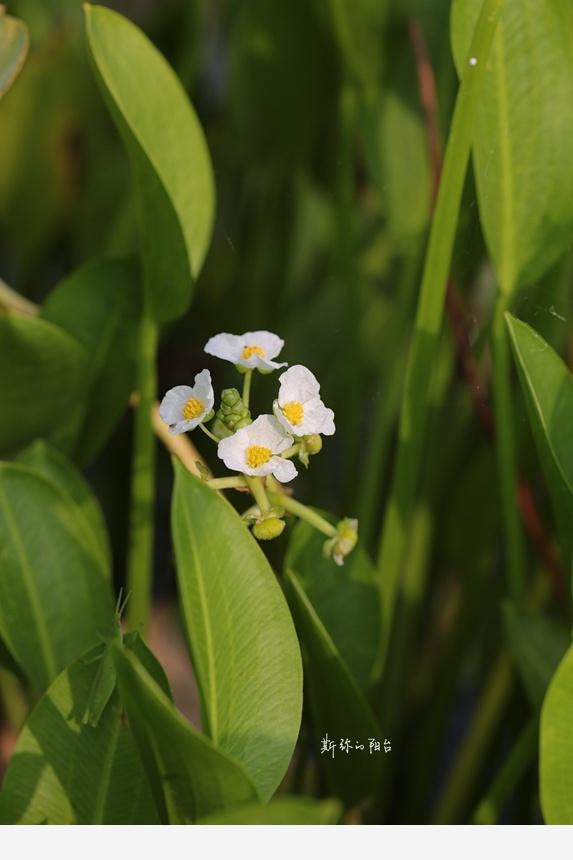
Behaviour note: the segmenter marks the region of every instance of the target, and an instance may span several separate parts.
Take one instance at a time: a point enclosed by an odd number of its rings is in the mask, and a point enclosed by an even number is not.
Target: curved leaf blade
[[[202,700],[204,725],[213,742],[243,764],[263,801],[272,795],[285,773],[298,737],[302,705],[302,674],[300,653],[295,631],[285,599],[265,556],[233,508],[220,496],[175,462],[176,477],[172,514],[172,528],[175,547],[179,591],[187,635]]]
[[[489,251],[494,262],[502,290],[508,292],[540,276],[552,265],[569,244],[573,226],[573,150],[570,144],[573,134],[573,8],[569,0],[505,0],[486,72],[489,82],[483,89],[473,142],[473,151],[480,215]],[[472,34],[483,0],[453,0],[451,26],[452,40],[457,69],[460,74],[466,63]]]
[[[21,734],[6,772],[0,798],[0,824],[153,824],[159,822],[149,785],[133,740],[123,721],[118,695],[114,695],[103,711],[96,727],[84,724],[83,718],[100,663],[97,659],[101,646],[58,676],[33,710]]]
[[[201,270],[210,240],[214,217],[214,185],[209,154],[200,124],[181,84],[164,58],[137,27],[119,14],[105,7],[85,5],[87,42],[97,78],[130,157],[137,190],[141,244],[154,315],[158,323],[183,314],[191,300],[191,286]]]
[[[573,647],[570,647],[560,664],[551,682],[542,708],[540,730],[540,789],[542,810],[547,824],[573,824],[573,725],[571,717],[573,710]]]
[[[45,301],[41,313],[42,317],[60,327],[82,344],[87,354],[86,369],[81,397],[78,401],[73,422],[66,429],[65,448],[81,465],[90,462],[106,442],[127,406],[129,396],[135,385],[135,371],[140,304],[139,270],[133,259],[97,260],[87,264],[58,284]]]
[[[327,737],[337,745],[342,738],[366,744],[364,751],[354,753],[362,756],[357,767],[357,760],[352,755],[339,750],[333,756],[328,752],[320,754],[320,761],[330,791],[350,806],[374,793],[378,784],[381,770],[379,756],[385,753],[369,754],[369,738],[380,740],[380,729],[365,698],[341,657],[332,639],[318,616],[295,573],[289,569],[286,574],[289,587],[289,596],[301,644],[309,699],[316,741]]]
[[[5,14],[5,9],[1,6],[0,11],[0,99],[11,86],[23,66],[28,52],[29,44],[28,30],[24,23],[18,19]]]
[[[203,735],[198,732],[183,718],[158,684],[134,655],[114,645],[114,653],[119,692],[152,787],[162,823],[185,824],[216,811],[254,800],[255,791],[241,765],[216,747]]]
[[[336,647],[341,657],[360,688],[364,690],[369,687],[373,672],[380,639],[381,627],[381,601],[378,589],[376,572],[366,552],[361,546],[357,546],[342,567],[337,567],[331,559],[325,558],[322,549],[325,538],[305,522],[299,520],[292,533],[286,559],[285,566],[295,573],[309,600]]]
[[[85,363],[85,353],[77,342],[57,326],[43,320],[5,315],[0,315],[0,401],[2,405],[0,412],[0,455],[9,455],[24,447],[38,437],[47,435],[72,415],[75,402],[81,396]]]
[[[38,692],[46,689],[59,673],[107,633],[114,621],[114,607],[108,580],[109,575],[93,542],[85,539],[84,523],[71,502],[57,487],[30,469],[21,465],[0,463],[0,635],[14,658]]]

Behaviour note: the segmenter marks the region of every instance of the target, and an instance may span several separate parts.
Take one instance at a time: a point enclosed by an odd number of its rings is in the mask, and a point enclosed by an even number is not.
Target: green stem
[[[202,424],[198,424],[199,427],[205,435],[206,435],[218,445],[220,440],[217,436],[216,436],[207,428]]]
[[[478,805],[473,816],[473,823],[483,825],[495,824],[498,820],[503,809],[512,792],[534,760],[537,752],[538,736],[538,715],[532,717],[520,734],[483,800]]]
[[[507,654],[503,654],[498,660],[478,705],[478,709],[468,734],[464,740],[446,784],[433,821],[436,824],[452,824],[457,822],[467,807],[477,771],[484,761],[487,750],[500,717],[507,703],[512,681],[512,671],[511,662]]]
[[[378,572],[381,584],[384,625],[377,672],[382,673],[389,644],[398,584],[417,492],[431,404],[429,394],[442,326],[445,295],[462,193],[469,157],[474,121],[489,52],[502,6],[502,0],[485,0],[473,37],[469,55],[475,62],[467,64],[459,88],[429,240],[413,338],[408,359],[405,387],[399,425],[399,444],[391,493],[386,512],[378,560]]]
[[[214,489],[227,489],[247,487],[248,486],[246,480],[240,477],[232,476],[224,477],[211,479],[205,482],[208,486]]]
[[[137,629],[144,636],[147,627],[151,604],[154,527],[155,469],[155,442],[151,421],[151,411],[156,395],[156,357],[158,333],[156,324],[144,308],[139,334],[138,384],[139,402],[136,410],[132,462],[130,528],[130,539],[127,577],[129,598],[128,611],[128,622],[131,629]]]
[[[300,443],[297,443],[292,446],[281,453],[280,456],[286,459],[289,459],[295,456],[300,451],[301,445]]]
[[[244,375],[242,399],[244,405],[248,410],[249,406],[250,398],[251,383],[253,374],[253,370],[247,369]]]
[[[271,506],[261,479],[262,478],[245,476],[245,480],[262,514],[266,513],[270,510]]]
[[[522,603],[525,587],[525,558],[522,527],[516,497],[517,475],[517,455],[515,443],[516,437],[513,418],[511,380],[511,359],[505,320],[505,315],[508,305],[508,295],[500,290],[496,302],[492,332],[493,374],[493,389],[496,426],[496,450],[503,526],[507,559],[508,593],[516,603]]]
[[[337,532],[336,528],[312,509],[291,497],[281,493],[270,492],[269,497],[273,505],[279,506],[312,525],[316,529],[327,536],[332,537],[336,536]]]

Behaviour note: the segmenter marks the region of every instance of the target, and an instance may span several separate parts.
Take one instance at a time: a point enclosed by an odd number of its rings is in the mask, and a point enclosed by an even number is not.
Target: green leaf
[[[81,396],[83,375],[85,366],[85,354],[78,343],[60,328],[43,320],[5,315],[0,315],[0,422],[0,455],[12,454],[38,437],[49,433],[71,416],[75,402]]]
[[[343,567],[337,567],[331,559],[325,558],[322,549],[325,538],[305,522],[299,521],[292,533],[286,560],[286,567],[294,572],[321,622],[324,626],[346,666],[360,687],[368,689],[379,645],[381,622],[381,603],[376,581],[376,572],[366,552],[360,545],[346,558]]]
[[[88,356],[82,395],[78,400],[75,419],[66,430],[67,451],[82,465],[92,460],[107,440],[127,406],[129,396],[135,385],[135,360],[140,309],[139,272],[134,260],[94,260],[64,280],[51,292],[42,308],[42,317],[66,331],[82,344]]]
[[[542,708],[540,730],[540,784],[541,804],[546,824],[573,825],[573,723],[571,717],[573,710],[573,646],[571,646],[559,666],[551,682]]]
[[[133,740],[123,721],[119,699],[115,694],[104,711],[96,727],[85,725],[82,719],[100,664],[98,656],[102,649],[98,648],[60,674],[33,710],[23,730],[7,769],[0,797],[0,824],[156,824],[158,818],[149,785]]]
[[[23,65],[28,51],[29,41],[27,28],[23,22],[5,14],[5,8],[0,6],[0,99],[11,86]]]
[[[540,707],[551,679],[558,665],[569,647],[571,639],[564,626],[544,617],[508,604],[504,608],[504,620],[508,641],[522,681],[531,702],[535,708]]]
[[[200,825],[330,825],[338,823],[341,813],[340,805],[335,801],[330,800],[322,801],[298,796],[294,797],[283,796],[275,799],[265,806],[255,804],[214,814],[195,822]]]
[[[338,42],[349,76],[359,86],[365,88],[367,94],[372,94],[377,87],[382,66],[383,53],[380,48],[384,38],[384,27],[387,15],[387,3],[383,0],[353,0],[352,4],[343,0],[329,0],[328,4],[332,20],[333,30]]]
[[[111,551],[106,527],[101,509],[89,486],[82,475],[63,454],[43,440],[38,440],[18,455],[18,461],[57,486],[60,490],[66,494],[74,505],[78,518],[82,520],[83,525],[82,532],[88,542],[93,542],[97,552],[101,556],[102,566],[107,572],[111,572]]]
[[[242,763],[256,787],[260,799],[265,801],[272,795],[285,773],[297,740],[300,725],[302,702],[302,675],[300,653],[295,631],[283,594],[263,553],[233,508],[221,497],[175,462],[176,477],[172,521],[180,599],[195,672],[201,694],[204,726],[214,743]]]
[[[382,740],[380,730],[369,706],[310,601],[295,573],[289,569],[286,574],[289,587],[289,596],[302,648],[307,693],[310,704],[316,740],[328,739],[336,744],[333,758],[330,752],[320,753],[320,763],[323,768],[329,790],[350,806],[375,793],[379,781],[381,752],[370,754],[369,739]],[[347,739],[364,744],[365,748],[347,753],[338,749],[339,740]]]
[[[539,335],[525,323],[507,314],[507,321],[513,350],[539,456],[551,497],[564,551],[569,557],[572,543],[571,526],[573,519],[573,447],[571,443],[570,428],[573,421],[573,379],[563,361]]]
[[[53,484],[27,467],[5,463],[0,465],[0,635],[14,658],[37,690],[43,692],[62,670],[98,641],[109,630],[114,618],[113,602],[108,580],[109,574],[93,541],[86,539],[85,522],[70,499]]]
[[[489,252],[494,262],[501,287],[506,292],[531,282],[549,268],[568,246],[573,229],[573,111],[573,5],[567,0],[505,0],[486,73],[473,142],[473,151],[480,215]],[[483,0],[454,0],[452,8],[452,39],[457,68],[460,75],[467,62],[471,37]]]
[[[200,124],[181,84],[163,57],[136,26],[117,13],[103,7],[85,5],[87,42],[97,79],[129,154],[136,186],[141,246],[154,316],[158,323],[181,315],[190,304],[192,283],[201,270],[210,240],[214,217],[214,186],[209,155]]]
[[[114,653],[120,696],[125,709],[152,787],[162,823],[183,824],[222,809],[255,800],[255,791],[241,765],[216,747],[211,741],[187,723],[161,688],[135,656],[115,645]]]

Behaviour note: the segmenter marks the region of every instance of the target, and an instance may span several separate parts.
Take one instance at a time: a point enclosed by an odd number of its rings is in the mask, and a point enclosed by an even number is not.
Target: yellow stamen
[[[261,357],[265,357],[265,352],[263,348],[257,345],[248,345],[243,348],[242,353],[242,359],[249,359],[253,355],[257,355]]]
[[[282,411],[289,423],[295,426],[300,424],[302,421],[304,413],[303,405],[297,401],[290,401],[285,404],[281,408]]]
[[[251,468],[258,468],[268,462],[272,455],[272,450],[264,446],[252,445],[247,448],[245,453],[247,465]]]
[[[193,420],[201,415],[205,408],[205,405],[199,400],[191,397],[185,404],[183,408],[183,416],[185,420]]]

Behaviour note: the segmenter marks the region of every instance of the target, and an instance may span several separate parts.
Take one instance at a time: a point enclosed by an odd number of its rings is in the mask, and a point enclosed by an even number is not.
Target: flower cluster
[[[306,468],[310,457],[322,449],[322,437],[335,434],[334,413],[321,400],[319,382],[309,369],[301,365],[294,365],[279,375],[279,388],[271,414],[262,414],[253,420],[249,407],[251,380],[255,370],[265,375],[287,364],[275,361],[285,343],[281,338],[267,331],[256,331],[238,335],[223,333],[210,338],[204,348],[206,353],[233,363],[244,378],[242,394],[235,388],[223,390],[219,408],[214,412],[215,397],[209,371],[205,369],[196,375],[193,386],[179,385],[167,392],[160,405],[160,416],[174,434],[183,433],[198,427],[217,443],[217,453],[227,468],[241,474],[241,478],[220,478],[207,481],[214,487],[235,487],[249,489],[256,503],[244,516],[253,523],[253,532],[259,540],[274,538],[284,530],[284,515],[287,510],[307,520],[326,534],[325,553],[340,564],[356,543],[357,520],[344,519],[335,527],[313,511],[293,500],[280,486],[296,477],[298,473],[292,458],[297,458]],[[204,426],[212,420],[211,429]]]

